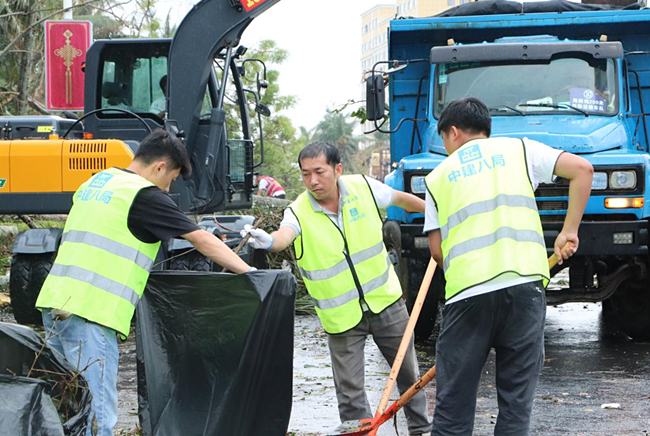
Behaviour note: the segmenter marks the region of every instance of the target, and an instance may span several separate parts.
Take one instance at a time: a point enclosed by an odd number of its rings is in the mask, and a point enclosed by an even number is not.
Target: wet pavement
[[[548,308],[546,328],[546,362],[536,391],[530,435],[575,435],[594,436],[650,435],[650,342],[633,342],[615,329],[607,319],[602,320],[601,304],[568,304],[561,306]],[[296,320],[296,342],[294,366],[294,402],[289,430],[298,435],[315,434],[330,429],[338,423],[335,396],[331,379],[328,354],[323,335],[316,319],[303,317]],[[491,353],[484,370],[478,397],[474,436],[492,435],[498,411],[494,377],[494,353]],[[366,350],[368,395],[373,408],[379,402],[389,368],[370,339]],[[433,350],[432,343],[418,347],[421,373],[430,367]],[[398,434],[390,424],[385,424],[380,435],[408,435],[403,413],[399,413]],[[426,389],[431,414],[434,405],[435,379]],[[604,404],[619,403],[619,409],[601,408]]]
[[[546,361],[535,396],[531,435],[613,436],[650,435],[650,342],[634,342],[616,330],[603,318],[600,304],[584,304],[578,303],[548,308],[546,328]],[[325,334],[316,316],[298,316],[295,323],[294,372],[293,406],[289,428],[290,435],[302,436],[323,434],[332,429],[339,423]],[[116,435],[132,434],[137,424],[137,392],[134,339],[130,338],[120,348],[120,370],[118,383],[120,410]],[[498,410],[494,381],[494,356],[492,353],[485,367],[478,396],[474,436],[492,435]],[[371,406],[376,408],[390,369],[373,343],[369,338],[366,349],[366,383]],[[391,422],[385,423],[378,435],[407,435],[405,419],[400,411],[396,430]],[[429,343],[417,347],[422,373],[432,365],[433,344]],[[434,410],[435,380],[425,388],[429,402],[429,413]],[[0,320],[11,322],[12,316],[0,310]],[[618,402],[621,408],[609,409],[601,405]],[[392,399],[398,397],[395,390]]]
[[[546,361],[535,397],[531,435],[614,436],[650,434],[650,342],[633,342],[602,320],[600,304],[567,304],[556,308],[548,307],[546,330]],[[325,334],[316,316],[298,316],[295,323],[294,374],[293,406],[288,433],[298,436],[324,434],[338,425],[339,421]],[[120,415],[118,428],[133,429],[138,421],[135,412],[137,402],[132,341],[121,348],[120,387]],[[498,410],[494,379],[494,355],[492,352],[485,367],[478,396],[474,436],[492,435]],[[366,349],[366,385],[371,406],[376,408],[390,369],[372,341],[368,339]],[[400,411],[396,430],[392,421],[383,425],[378,435],[408,435],[404,415]],[[421,372],[426,371],[432,364],[433,344],[427,343],[418,347]],[[435,380],[425,388],[429,402],[429,413],[434,410]],[[602,409],[602,404],[619,403],[619,409]],[[391,400],[398,397],[395,390]]]

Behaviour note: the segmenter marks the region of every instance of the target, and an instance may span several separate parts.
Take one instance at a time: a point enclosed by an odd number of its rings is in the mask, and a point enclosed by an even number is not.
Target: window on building
[[[447,4],[450,6],[454,6],[455,4],[455,0],[447,0]]]

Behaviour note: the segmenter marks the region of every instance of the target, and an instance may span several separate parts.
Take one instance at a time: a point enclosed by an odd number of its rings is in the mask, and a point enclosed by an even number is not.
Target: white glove
[[[261,229],[253,229],[250,224],[245,224],[244,229],[240,233],[243,238],[250,234],[250,237],[247,243],[254,248],[259,249],[270,250],[273,244],[273,237],[265,231]]]

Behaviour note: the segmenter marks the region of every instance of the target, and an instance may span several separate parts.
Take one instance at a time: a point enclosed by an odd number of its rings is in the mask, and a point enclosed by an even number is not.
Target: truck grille
[[[567,198],[569,194],[569,181],[565,179],[559,178],[555,183],[545,184],[540,184],[535,192],[535,196],[537,199],[537,208],[541,211],[547,211],[566,210],[568,206],[568,201],[557,197],[563,197]],[[540,200],[540,198],[558,198],[553,200]]]
[[[566,201],[537,201],[537,206],[538,210],[566,210],[568,206],[568,202]]]
[[[535,195],[537,198],[542,197],[568,197],[569,193],[569,180],[560,178],[554,183],[546,184],[539,184],[537,190],[535,191]]]

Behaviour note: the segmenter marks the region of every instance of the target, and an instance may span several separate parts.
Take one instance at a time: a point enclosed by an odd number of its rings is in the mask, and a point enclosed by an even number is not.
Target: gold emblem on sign
[[[66,66],[65,78],[66,104],[72,104],[72,94],[73,90],[72,83],[72,77],[71,66],[74,64],[73,59],[82,55],[82,51],[71,45],[70,39],[74,34],[68,29],[62,34],[66,39],[66,43],[62,47],[55,50],[54,53],[57,56],[62,58],[65,66]]]

